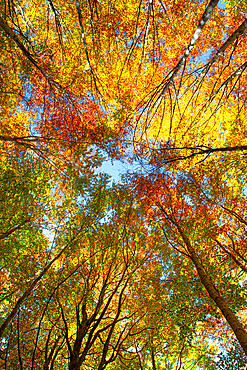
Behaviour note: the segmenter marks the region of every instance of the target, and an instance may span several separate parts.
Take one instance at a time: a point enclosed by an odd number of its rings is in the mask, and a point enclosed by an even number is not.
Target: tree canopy
[[[210,1],[154,0],[70,0],[65,2],[58,0],[1,0],[0,13],[0,310],[0,369],[64,370],[134,370],[245,369],[247,361],[246,276],[247,269],[246,166],[247,140],[246,122],[247,78],[247,4],[245,0]],[[110,171],[104,173],[101,166],[108,160],[122,165],[121,179],[113,181]]]

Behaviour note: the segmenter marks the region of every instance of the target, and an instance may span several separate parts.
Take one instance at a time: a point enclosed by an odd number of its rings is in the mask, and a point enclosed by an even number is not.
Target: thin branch
[[[60,90],[62,90],[62,88],[60,84],[54,81],[52,77],[50,77],[48,73],[44,71],[44,70],[32,56],[18,37],[4,20],[0,16],[0,26],[5,32],[16,44],[21,50],[22,52],[27,58],[35,67],[35,68],[39,70],[48,82],[50,85],[54,85],[56,87]]]

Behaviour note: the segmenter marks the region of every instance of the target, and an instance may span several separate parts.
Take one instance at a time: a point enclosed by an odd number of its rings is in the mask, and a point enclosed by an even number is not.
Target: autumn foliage
[[[0,2],[0,309],[0,368],[5,369],[79,370],[208,369],[245,369],[247,350],[246,290],[247,255],[246,184],[246,156],[247,148],[246,117],[247,25],[245,0],[210,1],[156,0],[125,1],[91,0],[4,1]],[[110,173],[101,173],[109,161],[121,167],[122,179],[113,180]]]

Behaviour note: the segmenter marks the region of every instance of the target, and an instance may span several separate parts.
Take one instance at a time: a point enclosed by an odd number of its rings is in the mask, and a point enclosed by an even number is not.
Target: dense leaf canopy
[[[246,0],[208,1],[188,0],[67,0],[0,0],[0,331],[0,369],[65,370],[134,370],[245,369],[247,361],[246,277],[247,269],[247,202],[246,198],[247,108],[247,4]],[[121,167],[121,179],[114,181],[101,167],[110,161]]]

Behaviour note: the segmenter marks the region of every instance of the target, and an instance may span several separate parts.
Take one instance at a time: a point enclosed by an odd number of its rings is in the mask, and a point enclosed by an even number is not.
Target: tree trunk
[[[208,293],[222,313],[228,323],[232,329],[246,355],[247,355],[247,333],[239,320],[230,308],[225,300],[220,294],[218,290],[210,280],[195,251],[188,238],[178,223],[174,219],[167,215],[165,211],[162,209],[166,216],[172,224],[176,227],[186,246],[189,253],[190,257],[193,262],[195,266],[201,281]]]
[[[72,357],[74,358],[70,359],[69,366],[69,370],[80,370],[80,361],[79,356],[77,357]]]
[[[153,346],[151,346],[151,352],[152,366],[152,370],[158,370],[156,369],[155,356]]]

